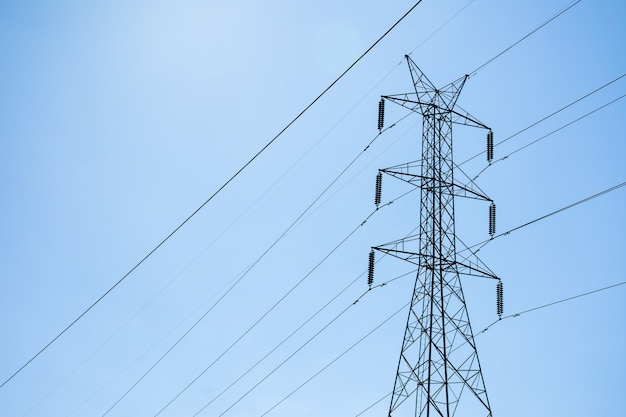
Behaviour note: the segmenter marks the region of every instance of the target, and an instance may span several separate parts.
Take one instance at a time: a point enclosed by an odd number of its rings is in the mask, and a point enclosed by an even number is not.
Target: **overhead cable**
[[[533,123],[520,130],[504,139],[494,144],[494,146],[498,146],[537,125],[566,109],[590,96],[610,85],[616,82],[622,78],[626,76],[626,73],[625,73],[610,81],[588,93],[573,101],[548,115]],[[478,157],[487,151],[482,151],[459,164],[460,166]]]
[[[249,160],[239,169],[221,186],[182,222],[159,243],[121,278],[59,333],[49,342],[4,381],[0,384],[0,388],[2,388],[49,347],[54,343],[80,320],[103,299],[128,277],[200,211],[237,177],[305,113],[331,89],[400,23],[423,1],[419,0],[384,33],[364,52],[341,74],[300,112]]]
[[[227,353],[235,346],[250,332],[258,325],[280,304],[308,278],[362,226],[378,211],[374,210],[357,226],[346,236],[307,273],[297,282],[257,320],[245,331],[224,351],[206,367],[190,382],[169,401],[155,416],[156,417],[162,413],[167,408],[206,373],[211,368]],[[290,226],[293,227],[306,212],[306,211]],[[392,204],[394,200],[384,204],[386,206]],[[409,193],[408,192],[397,198],[400,198]],[[205,314],[199,319],[201,320],[207,315]],[[340,174],[340,177],[347,169]],[[330,185],[324,192],[330,188]],[[316,201],[322,196],[320,195]],[[363,152],[368,149],[366,148]],[[183,337],[187,335],[186,333]]]
[[[626,94],[623,95],[614,99],[595,109],[573,120],[530,142],[522,146],[511,152],[491,163],[481,170],[471,181],[474,181],[484,172],[489,168],[496,164],[495,163],[503,161],[507,159],[511,156],[552,135],[593,114],[626,97]]]
[[[496,324],[501,322],[506,319],[520,316],[527,313],[559,304],[607,290],[615,288],[622,285],[626,285],[626,280],[618,283],[605,287],[562,299],[532,308],[516,313],[503,317],[495,321],[479,332],[473,337],[477,337],[487,331]],[[356,417],[360,416],[372,408],[391,395],[391,392],[386,394],[354,416]]]
[[[547,218],[553,215],[583,203],[620,188],[626,184],[625,182],[616,186],[615,186],[574,203],[555,211],[523,224],[508,231],[494,237],[498,237],[506,235],[536,222]],[[236,403],[240,401],[259,385],[275,372],[279,368],[296,354],[300,350],[309,343],[347,310],[347,308],[333,319],[303,345],[285,360],[276,368],[268,374],[258,383],[241,397],[233,404],[225,412],[232,408]],[[392,279],[371,288],[379,288],[399,279],[404,276],[412,273],[416,271],[410,271],[409,273]],[[207,404],[199,411],[194,416],[196,416],[215,400],[215,398]],[[369,289],[353,303],[353,305],[360,301],[364,294],[369,294]],[[560,301],[561,302],[582,296],[582,295],[574,297],[573,297]],[[525,311],[526,312],[545,307],[545,306],[540,307]],[[587,295],[601,290],[597,290],[583,295]],[[603,289],[613,288],[611,286]],[[511,316],[507,316],[502,318],[503,319]],[[548,305],[556,304],[555,302]],[[385,204],[389,205],[390,203]]]
[[[293,390],[260,416],[263,417],[269,413],[311,381],[314,379],[327,369],[357,346],[397,315],[409,306],[410,302],[401,307],[389,316],[388,317],[360,339],[349,347],[327,364],[321,369]],[[220,414],[220,417],[226,414],[224,413]]]
[[[582,1],[583,0],[576,0],[536,28],[514,43],[471,72],[470,71],[470,76],[474,76],[479,71],[499,57],[526,39],[557,18],[563,14]]]
[[[549,307],[583,297],[620,286],[626,284],[626,280],[618,283],[608,286],[583,293],[562,299],[532,308],[516,313],[500,318],[489,325],[484,329],[475,336],[484,333],[497,323],[509,318],[518,317],[524,314],[541,309]]]

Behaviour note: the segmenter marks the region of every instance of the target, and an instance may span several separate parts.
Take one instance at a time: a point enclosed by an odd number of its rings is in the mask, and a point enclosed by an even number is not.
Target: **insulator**
[[[381,98],[379,102],[378,111],[378,130],[380,131],[383,129],[384,125],[384,99]]]
[[[493,141],[493,133],[490,129],[487,135],[487,159],[490,164],[493,158],[493,150],[494,146]]]
[[[496,291],[497,289],[497,313],[500,318],[503,313],[503,285],[501,281],[498,281]]]
[[[375,253],[373,249],[372,249],[369,254],[368,278],[368,286],[371,288],[374,278],[374,271],[375,257]]]
[[[494,235],[496,231],[496,207],[494,203],[491,203],[490,207],[489,208],[489,231],[490,237]]]
[[[379,171],[376,178],[375,200],[375,204],[377,209],[381,202],[382,184],[382,172]]]

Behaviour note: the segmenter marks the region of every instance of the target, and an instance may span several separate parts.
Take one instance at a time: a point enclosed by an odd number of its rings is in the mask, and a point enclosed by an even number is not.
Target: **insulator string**
[[[382,191],[382,172],[379,171],[376,178],[375,199],[375,204],[377,209],[378,209],[381,201]]]
[[[368,276],[368,285],[371,290],[372,285],[374,281],[374,275],[375,257],[375,253],[373,249],[372,249],[369,254]]]
[[[501,280],[499,280],[496,287],[497,299],[497,315],[498,315],[500,319],[503,313],[503,285]]]
[[[489,234],[492,238],[496,231],[496,208],[495,203],[491,203],[489,207]]]
[[[384,125],[384,112],[385,102],[383,98],[381,98],[379,102],[378,111],[378,130],[380,131],[383,129]]]

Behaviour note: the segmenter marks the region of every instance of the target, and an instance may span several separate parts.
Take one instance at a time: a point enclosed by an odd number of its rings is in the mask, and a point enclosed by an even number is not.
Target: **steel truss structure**
[[[415,92],[399,95],[382,96],[383,100],[398,104],[422,116],[422,159],[379,171],[421,188],[419,234],[378,246],[371,249],[417,264],[418,269],[400,355],[388,416],[492,416],[460,280],[460,273],[500,280],[470,250],[462,251],[470,255],[461,256],[457,250],[454,205],[455,197],[460,196],[479,199],[493,203],[471,180],[462,185],[455,183],[452,138],[452,125],[459,124],[487,129],[492,138],[490,129],[455,104],[468,76],[464,76],[440,89],[436,88],[412,60],[406,56]],[[377,202],[380,198],[380,179],[377,183]],[[369,262],[373,269],[373,253]]]

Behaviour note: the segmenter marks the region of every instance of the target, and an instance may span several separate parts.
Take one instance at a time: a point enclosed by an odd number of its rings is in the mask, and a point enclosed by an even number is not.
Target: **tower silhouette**
[[[460,274],[498,279],[498,315],[502,314],[501,302],[502,290],[500,279],[492,272],[468,249],[457,251],[457,244],[462,245],[455,235],[454,197],[468,197],[490,202],[489,213],[489,232],[492,237],[495,232],[495,204],[470,180],[463,184],[455,182],[452,139],[452,124],[460,124],[488,130],[488,161],[492,159],[493,135],[489,128],[456,105],[457,100],[468,76],[464,76],[440,89],[435,87],[408,55],[406,57],[415,92],[399,95],[383,96],[379,105],[378,129],[382,129],[384,114],[384,101],[391,101],[422,115],[422,156],[419,160],[380,170],[376,182],[376,205],[380,204],[381,184],[381,172],[421,188],[420,219],[419,232],[415,235],[372,248],[370,253],[368,283],[373,283],[374,251],[390,255],[417,265],[417,272],[389,410],[389,416],[452,416],[456,414],[475,417],[492,415],[460,280]]]

